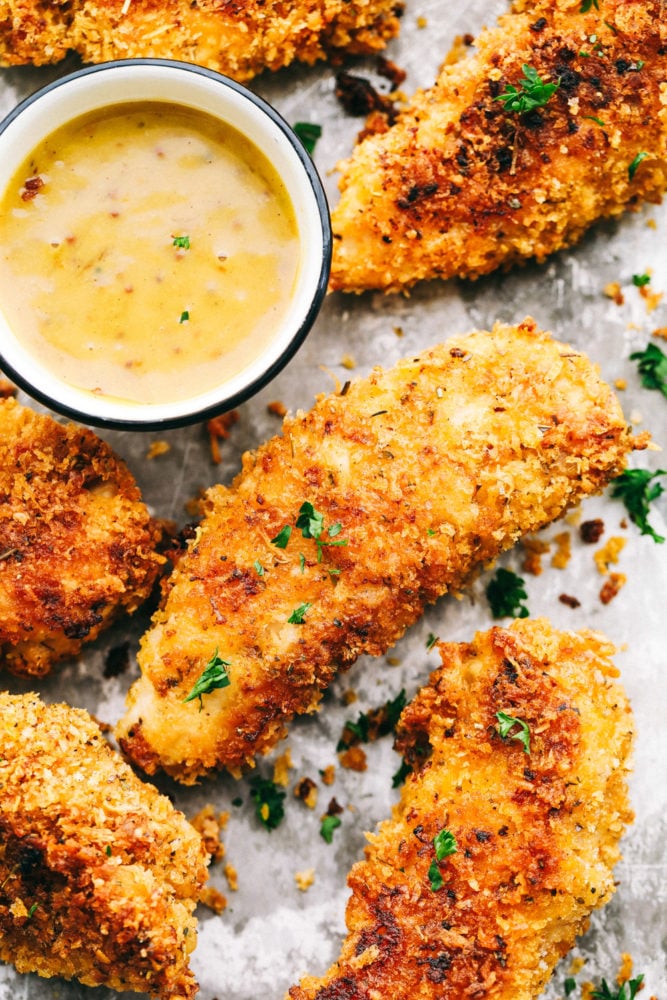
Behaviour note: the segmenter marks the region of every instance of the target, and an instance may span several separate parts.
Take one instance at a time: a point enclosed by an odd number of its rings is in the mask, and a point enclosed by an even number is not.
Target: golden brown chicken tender
[[[273,0],[103,0],[58,0],[49,3],[42,0],[0,0],[0,63],[7,65],[52,63],[61,60],[72,49],[86,62],[95,63],[119,58],[158,57],[188,61],[214,69],[239,80],[247,80],[266,68],[276,70],[297,60],[310,64],[335,52],[368,53],[381,49],[398,31],[398,14],[402,5],[394,0],[304,0],[297,4]]]
[[[573,0],[519,0],[498,26],[479,35],[476,55],[443,67],[433,88],[417,92],[392,128],[363,140],[342,167],[340,202],[333,212],[334,248],[331,288],[357,292],[371,288],[401,290],[422,279],[479,276],[532,257],[542,262],[549,253],[574,244],[594,221],[638,207],[642,200],[658,201],[667,187],[667,75],[665,14],[663,0],[604,0],[604,6]],[[513,87],[526,110],[512,110],[500,96],[510,93]],[[558,88],[548,97],[541,84]]]
[[[151,519],[129,470],[95,434],[79,426],[62,424],[19,405],[14,399],[0,400],[0,664],[16,674],[44,675],[58,659],[77,654],[85,642],[94,639],[122,611],[134,611],[150,592],[164,558],[155,551],[162,532]]]
[[[162,1000],[194,997],[198,987],[187,963],[196,941],[195,905],[206,876],[206,854],[200,837],[168,799],[141,781],[103,739],[97,726],[86,712],[63,705],[44,705],[35,695],[13,696],[4,693],[0,697],[0,958],[15,965],[19,971],[78,979],[84,983],[147,993]]]
[[[206,494],[204,519],[165,587],[164,600],[140,646],[141,676],[129,693],[128,710],[117,731],[123,749],[150,774],[160,767],[187,783],[212,768],[225,767],[235,774],[276,743],[292,715],[313,710],[338,669],[349,666],[361,653],[382,654],[420,617],[426,604],[464,585],[476,568],[512,545],[523,534],[541,528],[619,473],[633,444],[616,399],[585,356],[537,331],[531,320],[518,327],[503,326],[461,337],[346,385],[342,392],[320,397],[312,410],[285,421],[282,434],[243,458],[243,470],[231,489],[215,487]]]
[[[631,817],[626,781],[633,731],[632,714],[609,655],[614,651],[598,633],[557,633],[544,621],[516,621],[511,628],[479,633],[471,644],[441,644],[442,666],[403,713],[397,743],[413,767],[391,819],[382,823],[366,849],[366,859],[353,867],[348,880],[352,893],[345,915],[349,932],[339,959],[322,978],[308,977],[289,991],[290,1000],[366,1000],[375,996],[397,1000],[452,1000],[467,997],[495,1000],[535,1000],[557,963],[587,926],[590,912],[608,901],[615,889],[611,866],[620,858],[618,841]]]

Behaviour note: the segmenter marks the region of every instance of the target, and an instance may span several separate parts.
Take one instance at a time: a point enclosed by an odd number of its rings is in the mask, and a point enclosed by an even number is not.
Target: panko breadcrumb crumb
[[[196,923],[193,912],[206,875],[206,855],[199,834],[156,788],[142,783],[118,754],[112,751],[87,713],[64,705],[45,705],[33,694],[18,696],[0,693],[0,958],[15,965],[18,971],[79,980],[88,985],[148,993],[159,1000],[193,1000],[198,988],[187,961],[196,944]]]
[[[401,715],[396,746],[412,767],[391,818],[370,835],[365,859],[354,866],[347,881],[351,890],[346,916],[348,934],[338,959],[322,977],[307,977],[289,991],[290,1000],[331,1000],[335,998],[390,998],[394,1000],[431,1000],[489,995],[496,1000],[535,1000],[558,962],[588,925],[591,911],[607,903],[616,888],[612,868],[619,858],[619,840],[632,816],[628,801],[627,778],[633,735],[632,712],[610,657],[614,650],[598,632],[555,632],[545,620],[524,621],[478,634],[470,644],[441,644],[442,666]],[[530,754],[518,740],[500,737],[498,713],[509,712],[528,727]],[[438,855],[437,842],[447,833],[455,840],[453,853]]]

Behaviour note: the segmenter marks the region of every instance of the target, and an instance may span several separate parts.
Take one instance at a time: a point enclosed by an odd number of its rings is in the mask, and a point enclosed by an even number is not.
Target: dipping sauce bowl
[[[154,59],[120,61],[86,68],[54,82],[25,100],[0,124],[0,367],[27,393],[53,409],[84,423],[143,430],[172,427],[202,420],[240,404],[272,379],[291,358],[312,326],[326,291],[331,257],[331,233],[328,209],[320,178],[299,139],[273,108],[246,88],[211,71],[185,63]]]

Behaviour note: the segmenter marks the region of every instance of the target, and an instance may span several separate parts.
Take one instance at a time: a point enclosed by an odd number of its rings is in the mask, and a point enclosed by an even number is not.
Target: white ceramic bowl
[[[28,394],[53,409],[82,422],[140,430],[171,427],[202,420],[240,404],[271,380],[293,356],[313,324],[327,288],[331,254],[331,232],[328,208],[322,185],[310,158],[296,135],[272,107],[238,83],[199,66],[166,60],[147,59],[118,61],[86,68],[58,80],[24,100],[0,124],[0,192],[4,191],[26,157],[50,133],[81,115],[120,103],[156,101],[197,109],[223,120],[255,144],[276,170],[286,189],[295,211],[301,249],[296,286],[286,314],[267,347],[243,371],[208,390],[185,400],[137,403],[94,394],[65,382],[24,346],[7,322],[0,301],[0,367]]]

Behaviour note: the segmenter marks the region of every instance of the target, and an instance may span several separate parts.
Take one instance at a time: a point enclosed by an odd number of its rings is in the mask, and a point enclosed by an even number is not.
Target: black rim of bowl
[[[327,290],[332,257],[332,234],[329,207],[320,177],[309,154],[296,134],[286,121],[268,102],[231,78],[210,69],[182,61],[156,58],[138,58],[136,59],[114,60],[82,68],[50,82],[21,101],[0,123],[0,135],[28,107],[47,93],[75,79],[106,71],[112,68],[141,65],[173,68],[206,77],[235,91],[259,107],[290,142],[304,170],[316,202],[322,224],[322,261],[318,281],[308,310],[300,326],[282,352],[264,372],[243,389],[221,402],[178,417],[141,421],[112,417],[99,417],[57,401],[30,382],[5,359],[0,346],[0,367],[25,393],[56,412],[82,423],[122,430],[150,431],[180,427],[204,421],[244,403],[272,381],[297,352],[308,334],[319,312]]]

